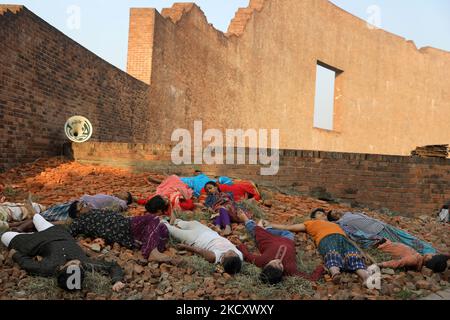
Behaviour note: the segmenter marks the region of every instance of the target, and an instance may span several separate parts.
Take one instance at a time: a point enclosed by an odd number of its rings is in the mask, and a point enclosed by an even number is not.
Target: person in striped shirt
[[[362,213],[356,212],[347,212],[329,211],[327,214],[328,221],[337,223],[346,233],[350,238],[358,243],[364,248],[368,248],[373,246],[377,242],[384,238],[394,242],[402,243],[412,248],[419,253],[423,255],[428,254],[436,254],[437,250],[430,244],[404,231],[379,220],[370,217]]]

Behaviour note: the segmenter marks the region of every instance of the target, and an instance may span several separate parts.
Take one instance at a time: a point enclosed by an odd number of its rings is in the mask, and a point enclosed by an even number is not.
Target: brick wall
[[[129,30],[128,49],[127,72],[145,83],[150,84],[151,82],[152,59],[153,49],[153,41],[154,23],[155,9],[132,9],[130,11],[130,21]]]
[[[408,216],[429,215],[434,214],[450,196],[450,160],[364,154],[292,150],[280,150],[280,170],[276,176],[260,176],[260,165],[186,165],[176,166],[171,163],[170,157],[171,147],[167,145],[100,143],[73,144],[74,157],[77,161],[133,168],[140,171],[154,171],[169,174],[190,175],[194,169],[200,169],[211,176],[220,175],[227,175],[234,178],[251,179],[263,185],[285,187],[303,194],[323,198],[330,198],[349,203],[356,206],[360,205],[375,209],[385,208]]]
[[[450,53],[434,48],[417,48],[414,43],[384,30],[368,28],[366,22],[346,12],[327,0],[251,0],[247,8],[239,8],[226,33],[220,32],[211,25],[199,6],[181,2],[159,12],[142,9],[133,9],[130,24],[129,74],[146,81],[151,78],[151,94],[150,109],[156,120],[150,142],[169,143],[174,128],[185,128],[192,131],[194,120],[202,120],[205,128],[280,129],[280,148],[399,155],[407,155],[418,146],[450,143],[450,127],[443,119],[450,119]],[[334,118],[333,131],[313,128],[317,61],[343,71],[336,79]]]
[[[448,87],[439,87],[430,77],[436,77],[441,85],[448,69],[434,64],[434,57],[440,57],[444,66],[449,62],[447,53],[432,49],[418,51],[408,43],[383,32],[383,43],[390,43],[391,52],[409,52],[423,63],[423,68],[433,70],[424,76],[414,71],[420,81],[413,80],[409,69],[401,72],[400,82],[409,87],[408,79],[421,85],[419,92],[425,88],[442,88],[441,92],[432,103],[440,106],[440,113],[432,113],[433,119],[422,122],[429,114],[420,102],[421,113],[413,112],[410,121],[404,121],[402,110],[400,119],[393,117],[384,109],[375,109],[370,99],[358,103],[358,110],[349,107],[346,135],[353,137],[340,146],[340,138],[330,139],[338,144],[332,148],[311,135],[313,82],[308,81],[308,87],[297,87],[301,79],[297,75],[313,80],[316,60],[333,61],[333,50],[338,50],[340,58],[333,65],[344,66],[347,74],[366,75],[370,70],[360,71],[354,63],[357,59],[341,51],[344,45],[334,45],[321,54],[320,36],[307,38],[316,48],[314,52],[304,51],[313,46],[296,46],[298,51],[284,51],[284,44],[297,43],[297,31],[310,32],[302,24],[317,23],[312,13],[319,16],[328,15],[333,18],[321,19],[318,23],[333,23],[332,28],[322,28],[347,35],[358,22],[325,1],[267,1],[253,0],[250,4],[252,15],[246,9],[237,15],[230,32],[242,37],[227,36],[211,27],[198,6],[179,4],[159,15],[155,10],[141,9],[131,11],[130,57],[128,67],[142,82],[112,66],[70,39],[22,6],[0,6],[0,171],[42,157],[60,154],[66,139],[63,132],[64,123],[71,115],[84,115],[90,119],[94,128],[92,142],[74,146],[75,159],[169,173],[190,174],[195,167],[213,175],[223,175],[251,179],[264,184],[289,187],[306,194],[314,194],[320,197],[336,198],[377,208],[385,207],[408,215],[430,214],[450,197],[450,160],[415,159],[404,157],[305,151],[282,151],[280,172],[274,177],[259,176],[259,166],[244,165],[212,166],[172,166],[169,146],[143,144],[156,141],[164,143],[176,127],[192,128],[193,120],[203,119],[205,129],[221,124],[227,128],[281,128],[289,133],[280,140],[292,141],[304,136],[308,141],[301,148],[349,150],[348,146],[370,147],[368,140],[374,143],[373,150],[382,150],[387,141],[395,141],[399,136],[380,129],[384,117],[395,120],[388,123],[389,128],[398,130],[412,147],[432,140],[420,138],[429,134],[439,136],[449,133],[442,121],[447,113]],[[412,105],[412,95],[402,87],[392,86],[391,91],[398,98],[393,102],[382,86],[366,83],[366,88],[379,88],[389,102],[378,102],[388,108],[403,108],[403,100]],[[403,62],[384,65],[389,70],[379,76],[376,81],[397,78],[389,73],[393,64],[403,68],[417,65],[401,55],[394,55]],[[357,58],[366,56],[367,46],[355,40]],[[348,86],[348,94],[373,96],[357,86]],[[300,19],[284,20],[291,11],[307,15]],[[352,130],[357,118],[366,119],[369,123],[359,123],[360,132]],[[283,66],[273,58],[279,51],[283,53]],[[308,65],[297,65],[299,72],[292,71],[293,62],[304,62]],[[294,107],[280,113],[275,105]],[[364,83],[357,77],[346,85]],[[298,92],[307,93],[309,98],[303,101]],[[336,17],[342,19],[340,27],[335,26]],[[253,43],[268,44],[263,50]],[[336,38],[334,33],[326,33],[327,37]],[[358,36],[367,36],[365,28]],[[294,91],[294,97],[283,102]],[[152,82],[151,93],[147,83]]]
[[[83,115],[89,118],[94,128],[93,141],[140,142],[146,141],[148,130],[148,86],[104,61],[54,28],[22,6],[14,6],[0,5],[0,171],[42,157],[61,154],[62,145],[67,139],[64,134],[63,127],[67,119],[73,115]]]

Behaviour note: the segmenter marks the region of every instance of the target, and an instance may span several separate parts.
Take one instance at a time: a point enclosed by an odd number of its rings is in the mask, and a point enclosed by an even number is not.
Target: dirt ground
[[[111,299],[130,300],[153,299],[283,299],[306,300],[312,299],[329,300],[365,300],[418,299],[449,287],[450,269],[442,274],[433,274],[425,268],[421,273],[403,270],[383,270],[381,291],[365,289],[355,275],[345,274],[341,285],[334,285],[327,276],[315,284],[299,278],[288,278],[276,286],[263,285],[258,279],[259,269],[246,263],[238,276],[230,276],[202,259],[184,251],[177,251],[174,241],[170,241],[166,254],[183,256],[183,263],[177,267],[167,264],[148,263],[138,251],[131,251],[114,244],[99,249],[91,245],[92,239],[79,238],[80,244],[90,256],[117,261],[126,271],[126,287],[119,293],[112,293],[109,279],[99,274],[88,274],[83,291],[73,294],[64,292],[56,287],[54,279],[29,276],[14,263],[3,245],[0,250],[0,299]],[[157,188],[156,184],[148,182],[147,177],[165,178],[155,173],[135,173],[122,169],[80,164],[57,158],[52,158],[25,165],[0,175],[0,190],[5,201],[22,202],[31,193],[34,201],[48,206],[67,201],[85,194],[112,193],[119,191],[129,191],[136,196],[148,196]],[[306,220],[311,210],[318,207],[354,210],[343,204],[333,204],[296,194],[291,190],[274,190],[262,188],[264,204],[246,203],[256,216],[280,223],[297,223]],[[362,208],[359,211],[403,229],[431,243],[442,252],[450,252],[450,227],[437,222],[432,214],[415,218],[397,216],[384,210],[377,212]],[[296,236],[299,270],[310,271],[322,261],[312,240],[304,233]],[[235,244],[245,242],[255,252],[254,243],[245,232],[244,226],[235,224],[230,239]],[[206,213],[199,211],[183,213],[182,218],[201,220],[208,224]],[[145,211],[144,207],[133,204],[127,215],[142,215]],[[389,257],[371,250],[370,254],[378,261]]]

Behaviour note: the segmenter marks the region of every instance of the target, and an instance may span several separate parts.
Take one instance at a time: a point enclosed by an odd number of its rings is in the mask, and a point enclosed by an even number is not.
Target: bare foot
[[[265,228],[272,228],[272,227],[269,221],[265,220],[262,220],[262,223]]]
[[[240,221],[245,223],[246,222],[249,220],[247,216],[243,211],[239,211],[237,214],[238,218]]]
[[[33,217],[36,213],[33,206],[32,197],[31,193],[28,193],[28,197],[24,203],[25,207],[29,213],[28,214],[28,215],[23,216],[22,219],[25,219]]]

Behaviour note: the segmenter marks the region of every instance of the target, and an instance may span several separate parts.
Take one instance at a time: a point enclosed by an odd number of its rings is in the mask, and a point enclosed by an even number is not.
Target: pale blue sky
[[[52,25],[91,51],[122,70],[126,69],[129,19],[129,8],[134,7],[152,7],[160,10],[165,7],[169,7],[176,1],[170,0],[17,0],[3,0],[10,4],[22,4]],[[330,0],[334,3],[349,12],[367,21],[370,17],[374,18],[373,22],[379,23],[381,28],[416,42],[417,47],[430,46],[450,51],[450,0]],[[181,0],[177,2],[195,2],[203,9],[209,21],[219,30],[226,31],[230,22],[238,8],[248,6],[249,0]],[[327,81],[317,83],[317,88],[322,92],[316,102],[314,126],[331,129],[334,91],[332,79]],[[317,73],[318,79],[327,79],[326,71],[322,70]],[[78,20],[72,18],[79,7],[79,27],[72,27],[77,25]]]
[[[314,112],[314,127],[319,128],[331,130],[334,130],[333,121],[334,95],[335,93],[335,79],[336,75],[335,71],[330,70],[321,66],[317,65],[316,70],[316,94]]]
[[[126,66],[129,14],[129,7],[153,7],[159,9],[170,6],[176,1],[166,0],[7,0],[0,1],[11,4],[23,4],[42,18],[78,42],[104,59],[123,70]],[[430,45],[439,48],[450,51],[450,0],[332,0],[332,2],[346,10],[366,20],[370,14],[366,11],[372,5],[377,5],[381,11],[381,28],[415,41],[418,47]],[[236,10],[240,7],[247,7],[249,0],[195,0],[205,13],[210,23],[220,30],[225,31]],[[73,5],[80,7],[80,29],[70,29],[67,24],[70,15],[66,11]],[[189,0],[180,0],[177,2],[189,2]]]

